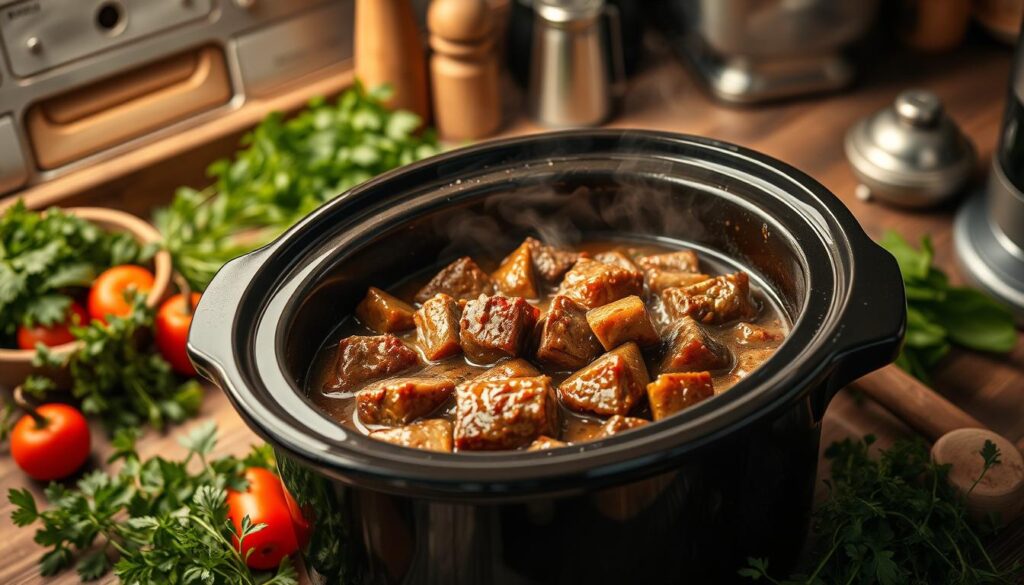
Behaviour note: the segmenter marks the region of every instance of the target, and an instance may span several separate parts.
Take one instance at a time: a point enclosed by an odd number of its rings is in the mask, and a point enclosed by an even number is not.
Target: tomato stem
[[[13,397],[15,404],[33,419],[37,426],[37,428],[45,428],[48,424],[47,419],[40,414],[28,401],[25,397],[23,387],[19,385],[13,390]]]
[[[191,316],[194,311],[191,299],[192,292],[188,280],[182,276],[182,274],[176,271],[174,274],[174,279],[183,298],[183,305],[184,303],[183,313],[187,316]]]

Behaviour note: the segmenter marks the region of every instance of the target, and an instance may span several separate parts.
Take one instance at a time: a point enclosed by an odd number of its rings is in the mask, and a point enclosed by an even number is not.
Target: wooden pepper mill
[[[422,39],[418,30],[410,0],[357,0],[355,8],[355,33],[354,44],[356,76],[368,89],[386,84],[393,88],[393,96],[386,104],[391,107],[409,110],[419,115],[425,123],[430,118],[426,72],[426,60]]]
[[[497,131],[501,123],[501,105],[499,89],[499,69],[495,47],[494,24],[487,0],[433,0],[430,5],[427,18],[430,46],[433,52],[430,58],[430,66],[435,123],[441,137],[450,140],[461,140],[482,138]]]

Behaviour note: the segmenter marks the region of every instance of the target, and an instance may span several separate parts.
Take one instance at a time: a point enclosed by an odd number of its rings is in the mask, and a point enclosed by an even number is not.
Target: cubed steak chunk
[[[769,328],[747,322],[740,322],[735,325],[733,329],[733,335],[737,344],[743,346],[752,346],[756,347],[774,343],[783,339],[783,334],[778,328]]]
[[[356,403],[359,420],[365,424],[394,426],[407,424],[432,413],[450,397],[455,387],[455,382],[448,378],[409,377],[387,380],[363,389],[356,393]]]
[[[475,377],[474,381],[527,377],[535,377],[541,375],[537,368],[524,359],[516,358],[502,361],[494,366]]]
[[[586,312],[586,320],[597,339],[607,351],[631,341],[642,347],[660,343],[660,338],[643,301],[638,296],[632,295]]]
[[[679,288],[670,288],[663,291],[662,298],[667,313],[673,320],[689,315],[700,323],[717,324],[736,319],[748,319],[756,315],[757,310],[750,293],[748,275],[744,271],[716,277],[698,283]]]
[[[552,300],[548,310],[538,324],[536,359],[542,364],[568,371],[579,369],[589,363],[601,353],[601,346],[587,322],[585,307],[564,295],[556,295]]]
[[[639,347],[635,343],[629,342],[603,355],[589,365],[567,378],[558,388],[558,396],[564,405],[577,412],[597,414],[601,416],[622,415],[628,414],[642,397],[649,378]]]
[[[530,444],[527,450],[532,451],[548,450],[567,446],[568,444],[562,441],[546,436],[539,437]]]
[[[644,256],[637,258],[637,263],[641,268],[648,269],[654,269],[693,273],[699,272],[699,262],[697,254],[691,250],[682,250],[678,251]]]
[[[489,275],[485,272],[469,257],[462,257],[448,265],[430,280],[415,296],[415,302],[423,303],[438,293],[444,293],[456,299],[471,299],[483,294],[494,294],[495,286]]]
[[[503,260],[498,269],[492,274],[492,278],[496,284],[500,292],[508,296],[529,298],[534,299],[539,297],[539,288],[533,264],[531,246],[525,242]]]
[[[584,305],[589,310],[628,296],[642,294],[643,277],[640,272],[582,257],[566,274],[559,288],[559,293],[569,297]]]
[[[540,436],[554,434],[558,428],[556,399],[549,378],[545,376],[540,377],[474,381],[460,385],[456,391],[456,420],[454,432],[456,450],[489,450],[512,449],[528,445]]]
[[[619,251],[608,251],[606,252],[598,253],[594,255],[594,259],[600,262],[616,266],[634,272],[639,272],[640,270],[636,263],[629,257],[625,254]]]
[[[655,381],[647,385],[647,393],[652,416],[655,421],[661,420],[673,414],[700,402],[714,395],[714,388],[710,372],[703,372],[673,373],[660,375]]]
[[[645,281],[650,292],[654,295],[660,296],[667,288],[678,288],[701,282],[711,278],[710,275],[698,273],[683,272],[653,268],[645,269]]]
[[[356,308],[356,315],[359,321],[374,331],[380,333],[393,333],[411,329],[415,326],[413,316],[415,309],[407,303],[375,287],[370,287],[365,297]]]
[[[611,417],[602,425],[600,429],[594,436],[595,439],[609,437],[625,431],[645,425],[650,421],[641,418],[617,415]]]
[[[452,452],[452,425],[449,421],[442,419],[427,419],[404,426],[370,432],[369,436],[375,439],[407,447],[429,451]]]
[[[395,336],[388,334],[376,336],[352,336],[342,339],[339,343],[336,361],[336,381],[327,388],[336,391],[351,391],[363,383],[392,376],[419,363],[419,356]]]
[[[439,293],[423,302],[421,307],[414,315],[414,320],[417,331],[417,338],[425,356],[430,360],[440,360],[462,352],[459,337],[459,327],[460,309],[458,303],[450,295]]]
[[[528,339],[538,318],[539,311],[521,297],[482,296],[467,303],[460,319],[460,336],[462,349],[471,360],[479,364],[493,363],[504,357],[517,357],[523,353]]]
[[[659,372],[663,373],[678,372],[688,372],[726,368],[731,365],[732,356],[728,348],[713,338],[705,328],[689,317],[684,317],[675,324],[670,335],[667,349],[659,368]]]
[[[531,250],[531,257],[536,274],[540,279],[549,284],[557,283],[582,255],[578,253],[565,250],[545,244],[533,238],[529,237],[524,240],[523,244]]]

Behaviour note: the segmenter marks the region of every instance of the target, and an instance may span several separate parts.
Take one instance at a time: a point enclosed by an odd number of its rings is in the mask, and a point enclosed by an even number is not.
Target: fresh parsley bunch
[[[271,114],[241,140],[244,147],[232,160],[219,160],[210,165],[207,172],[216,182],[200,192],[186,187],[178,190],[170,206],[155,213],[155,220],[179,270],[196,290],[203,290],[222,264],[270,241],[310,211],[344,191],[390,169],[430,156],[439,150],[433,131],[418,132],[422,120],[410,111],[391,111],[382,104],[391,92],[385,88],[367,91],[358,83],[332,104],[317,98],[295,117],[286,120],[278,113]]]
[[[870,435],[857,442],[849,439],[831,444],[824,454],[832,463],[831,480],[827,482],[830,498],[815,511],[814,535],[819,539],[811,572],[780,581],[770,576],[766,560],[754,559],[739,573],[756,581],[763,579],[776,585],[905,585],[1008,585],[1019,583],[1024,574],[1020,565],[999,569],[986,552],[979,529],[972,524],[961,499],[947,481],[949,467],[932,462],[927,446],[920,440],[901,440],[874,459],[868,452],[875,439]],[[988,440],[979,454],[985,461],[980,479],[990,468],[1000,463],[998,448]]]
[[[953,344],[976,350],[1001,353],[1011,352],[1017,341],[1017,334],[1011,312],[988,296],[971,288],[950,285],[947,276],[933,265],[934,251],[929,237],[923,238],[920,249],[915,249],[897,233],[889,231],[879,243],[895,257],[901,270],[907,297],[907,333],[904,347],[896,363],[917,378],[928,381],[929,372],[950,350]]]
[[[64,319],[72,299],[68,292],[78,287],[88,287],[100,272],[114,265],[146,262],[155,251],[155,246],[142,246],[129,234],[107,232],[90,222],[53,208],[41,213],[29,211],[20,200],[0,215],[0,346],[13,346],[12,340],[18,326],[51,325]]]
[[[18,527],[41,523],[34,540],[49,549],[40,560],[40,573],[51,576],[73,565],[83,580],[97,579],[112,569],[122,582],[130,584],[167,583],[199,583],[209,585],[296,585],[297,575],[287,556],[274,572],[252,573],[233,541],[233,527],[227,518],[226,489],[245,490],[244,469],[251,466],[273,467],[272,451],[266,445],[255,447],[245,459],[230,456],[210,459],[216,444],[216,427],[212,423],[199,426],[180,441],[189,451],[181,461],[156,457],[143,461],[133,448],[137,435],[131,431],[120,431],[113,440],[116,452],[107,463],[122,462],[121,469],[115,474],[99,471],[88,474],[70,489],[58,483],[49,484],[45,494],[50,507],[41,510],[28,489],[11,490],[7,496],[15,508],[11,518]],[[244,518],[241,540],[263,529],[264,525],[254,525]]]

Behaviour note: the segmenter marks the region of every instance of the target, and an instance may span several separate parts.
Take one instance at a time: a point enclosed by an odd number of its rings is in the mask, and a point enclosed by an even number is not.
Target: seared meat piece
[[[481,294],[492,294],[496,291],[494,284],[490,277],[469,257],[462,257],[447,266],[431,279],[415,296],[415,302],[423,303],[438,293],[444,293],[456,299],[469,299],[474,298]]]
[[[445,452],[452,452],[452,425],[449,421],[442,419],[429,419],[416,422],[405,426],[371,432],[369,436],[379,440],[407,447],[430,451]]]
[[[419,356],[395,336],[389,334],[377,336],[352,336],[342,339],[339,343],[336,362],[336,382],[328,387],[331,391],[348,391],[365,382],[380,379],[394,375],[419,363]]]
[[[447,378],[410,377],[387,380],[359,391],[356,395],[356,403],[359,420],[365,424],[390,426],[407,424],[417,419],[428,415],[434,411],[449,398],[455,387],[455,382]]]
[[[701,323],[721,323],[735,319],[746,319],[755,316],[757,311],[749,291],[749,276],[744,272],[720,276],[680,288],[670,288],[663,291],[662,298],[667,313],[673,320],[688,315]]]
[[[503,361],[475,377],[473,381],[479,381],[512,378],[529,377],[535,377],[541,375],[539,371],[531,364],[527,360],[516,358]]]
[[[606,350],[610,350],[632,340],[640,346],[654,345],[661,341],[643,301],[637,296],[629,296],[586,312],[586,320],[597,339]]]
[[[653,419],[657,421],[700,402],[714,395],[714,388],[710,372],[697,372],[661,374],[654,382],[647,385],[647,393]]]
[[[705,370],[714,370],[727,367],[731,364],[731,355],[728,349],[716,340],[700,325],[690,317],[683,317],[675,326],[671,335],[667,350],[659,369],[660,373],[677,372],[689,372]]]
[[[532,259],[531,247],[528,242],[525,242],[503,260],[499,268],[493,273],[492,277],[501,293],[513,297],[521,297],[534,299],[539,297],[539,289]]]
[[[696,253],[690,250],[682,250],[680,251],[644,256],[637,258],[637,264],[644,269],[654,269],[693,273],[699,272],[699,261]]]
[[[390,333],[404,331],[414,327],[413,314],[415,310],[412,306],[380,289],[374,287],[370,287],[365,297],[356,308],[356,315],[361,323],[379,333]]]
[[[616,415],[609,418],[595,435],[595,439],[608,437],[619,433],[625,431],[645,425],[650,421],[644,419],[633,417]]]
[[[759,346],[781,340],[784,335],[777,329],[771,329],[747,322],[740,322],[735,325],[733,329],[733,335],[737,345],[746,346]]]
[[[456,450],[489,450],[517,448],[529,444],[540,436],[554,434],[558,429],[556,400],[549,377],[545,376],[540,377],[474,381],[459,386],[456,391],[457,408],[454,435]]]
[[[521,355],[538,317],[539,311],[521,297],[486,296],[482,294],[478,299],[470,301],[466,304],[460,322],[460,335],[463,351],[473,361],[479,364],[493,363],[504,357],[516,357]]]
[[[556,248],[545,244],[533,238],[529,237],[524,240],[523,244],[531,250],[531,257],[536,274],[544,281],[550,284],[556,283],[573,265],[581,256],[581,254]]]
[[[579,302],[589,309],[595,308],[627,296],[642,294],[643,278],[639,272],[581,257],[566,275],[559,288],[559,292]]]
[[[601,347],[587,322],[586,308],[564,295],[556,295],[552,300],[548,311],[538,323],[538,333],[536,359],[543,364],[566,370],[574,370],[583,367],[601,353]]]
[[[626,255],[618,251],[601,252],[594,255],[594,259],[600,262],[616,266],[632,272],[640,272],[640,269],[634,261]]]
[[[425,355],[430,360],[440,360],[461,352],[461,347],[459,341],[459,324],[460,310],[456,301],[451,297],[443,293],[439,293],[424,302],[422,306],[414,315],[414,319],[417,330],[417,337]]]
[[[577,412],[597,414],[603,416],[628,414],[642,397],[649,378],[639,347],[635,343],[629,342],[605,354],[568,378],[558,388],[558,396],[563,404]]]
[[[569,445],[562,441],[546,436],[540,436],[530,444],[527,450],[531,451],[548,450],[566,446]]]
[[[710,278],[708,274],[703,274],[650,268],[645,271],[645,279],[648,288],[652,294],[660,296],[666,289],[682,287],[701,282]]]

